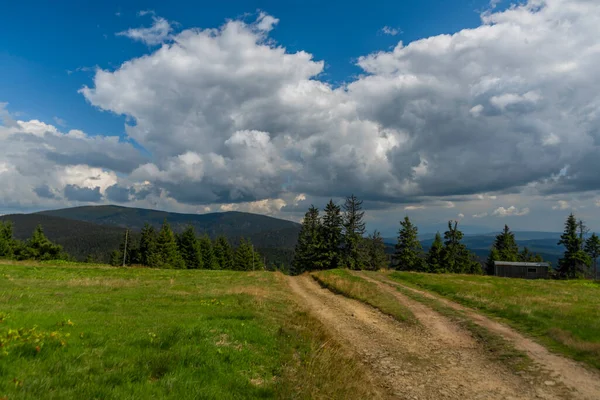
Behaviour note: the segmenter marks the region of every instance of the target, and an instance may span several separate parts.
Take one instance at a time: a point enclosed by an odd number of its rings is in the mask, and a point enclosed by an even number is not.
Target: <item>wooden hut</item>
[[[494,264],[494,276],[528,279],[547,279],[548,277],[550,266],[548,263],[538,262],[517,262],[495,261]]]

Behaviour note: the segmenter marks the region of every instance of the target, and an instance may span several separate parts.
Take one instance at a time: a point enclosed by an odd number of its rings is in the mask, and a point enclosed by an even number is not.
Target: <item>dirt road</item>
[[[554,381],[559,382],[570,390],[576,399],[587,399],[591,400],[600,399],[600,374],[587,368],[578,362],[553,353],[541,345],[528,338],[506,325],[489,318],[470,309],[436,295],[400,284],[378,274],[378,279],[373,279],[363,273],[358,273],[362,278],[378,284],[381,290],[385,290],[392,294],[405,305],[412,309],[418,319],[426,326],[433,315],[437,314],[427,307],[408,298],[391,287],[399,286],[406,290],[412,291],[426,297],[434,299],[449,307],[460,311],[473,322],[502,337],[509,342],[517,349],[524,352]]]
[[[441,315],[431,314],[421,319],[422,325],[403,324],[362,303],[332,293],[322,288],[308,275],[297,277],[289,277],[289,285],[301,303],[307,308],[366,364],[371,368],[383,388],[387,390],[391,397],[401,399],[459,399],[463,400],[480,399],[555,399],[574,398],[561,387],[545,384],[539,381],[529,381],[521,376],[515,374],[499,363],[488,358],[479,344],[466,332]],[[410,307],[426,307],[414,302]]]

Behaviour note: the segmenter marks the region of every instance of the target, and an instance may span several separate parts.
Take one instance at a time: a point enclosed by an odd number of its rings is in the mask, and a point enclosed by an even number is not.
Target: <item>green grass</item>
[[[322,286],[334,292],[360,301],[372,306],[402,322],[416,323],[416,319],[412,313],[398,302],[393,295],[380,290],[375,283],[369,282],[342,269],[337,269],[333,270],[321,271],[312,274],[313,278]]]
[[[448,274],[443,275],[395,272],[389,275],[394,280],[426,289],[473,308],[481,310],[488,314],[502,318],[515,328],[535,337],[542,343],[555,350],[600,369],[600,284],[587,281],[567,281],[533,280]]]
[[[290,297],[284,277],[280,274],[264,272],[189,271],[36,265],[30,266],[3,264],[0,270],[0,398],[19,399],[27,398],[124,399],[163,398],[192,399],[291,398],[347,398],[357,394],[367,399],[375,395],[361,368],[334,343],[318,322],[297,307]]]

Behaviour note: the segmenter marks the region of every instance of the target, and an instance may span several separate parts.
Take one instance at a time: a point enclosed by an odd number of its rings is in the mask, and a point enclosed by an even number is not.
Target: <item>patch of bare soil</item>
[[[385,283],[392,286],[398,286],[432,299],[436,299],[446,306],[460,311],[473,322],[483,327],[489,331],[502,337],[510,343],[517,349],[527,354],[533,362],[537,364],[542,372],[551,378],[543,383],[551,387],[557,382],[570,390],[572,398],[586,400],[600,400],[600,373],[591,370],[582,364],[575,361],[551,352],[543,346],[530,339],[508,326],[485,316],[471,309],[429,292],[412,288],[386,278],[382,278]],[[409,299],[394,290],[397,298]],[[411,300],[422,308],[429,308]],[[369,279],[362,274],[363,278]]]
[[[529,399],[542,398],[553,399],[570,397],[557,395],[558,388],[530,383],[510,371],[502,365],[487,358],[475,340],[444,317],[430,313],[421,316],[422,325],[403,324],[360,302],[333,293],[321,287],[307,275],[289,278],[289,285],[302,303],[343,343],[355,352],[379,380],[380,384],[392,397],[400,399],[464,399]]]

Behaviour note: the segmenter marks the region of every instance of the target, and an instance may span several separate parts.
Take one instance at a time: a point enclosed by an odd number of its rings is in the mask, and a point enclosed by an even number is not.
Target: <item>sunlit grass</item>
[[[443,275],[396,272],[389,275],[392,279],[430,290],[463,304],[503,318],[513,326],[535,337],[543,343],[556,350],[600,368],[600,284],[588,281],[525,280],[520,279],[448,274]]]

